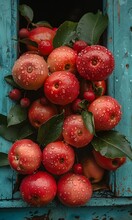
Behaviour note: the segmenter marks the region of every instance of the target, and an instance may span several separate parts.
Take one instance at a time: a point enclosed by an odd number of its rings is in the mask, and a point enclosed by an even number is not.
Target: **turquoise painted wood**
[[[122,107],[123,116],[121,121],[116,128],[121,132],[126,135],[131,142],[132,143],[132,103],[132,63],[132,29],[131,31],[132,23],[132,1],[118,0],[120,1],[107,1],[107,9],[109,16],[109,24],[107,41],[107,45],[113,52],[115,59],[116,66],[114,72],[109,79],[109,86],[108,90],[109,94],[116,98],[118,100]],[[112,188],[116,195],[128,197],[132,197],[132,173],[131,171],[132,167],[132,163],[128,160],[126,165],[125,165],[112,175]]]
[[[93,197],[89,203],[86,206],[78,208],[70,208],[62,206],[60,203],[54,202],[43,208],[32,208],[23,202],[19,193],[13,194],[12,190],[16,179],[15,173],[9,168],[0,168],[0,220],[8,220],[12,218],[15,220],[45,219],[45,215],[49,212],[49,219],[52,220],[120,220],[118,219],[127,220],[132,220],[132,163],[128,160],[126,164],[117,171],[110,174],[110,181],[111,191],[98,193],[94,193]],[[122,106],[123,113],[123,117],[121,122],[117,128],[121,132],[125,134],[132,143],[132,86],[132,10],[132,0],[104,0],[103,2],[104,11],[108,13],[109,21],[108,29],[106,39],[107,46],[113,53],[115,57],[116,66],[112,75],[109,79],[109,85],[108,90],[109,94],[118,99]],[[10,74],[12,66],[17,57],[17,40],[18,12],[19,1],[15,0],[0,0],[0,113],[7,115],[8,110],[12,104],[7,97],[6,97],[10,88],[4,81],[4,76]],[[10,145],[11,144],[0,137],[0,151],[4,152],[8,152]]]

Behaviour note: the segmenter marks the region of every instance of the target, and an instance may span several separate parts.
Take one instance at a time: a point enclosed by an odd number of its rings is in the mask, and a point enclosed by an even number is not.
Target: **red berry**
[[[29,107],[30,103],[30,99],[25,97],[21,99],[20,102],[21,107],[25,108]]]
[[[21,39],[26,38],[28,38],[29,34],[29,30],[26,28],[21,28],[19,31],[19,36]]]
[[[21,91],[19,89],[15,88],[16,89],[12,89],[9,93],[9,98],[15,101],[16,101],[20,100],[21,96]]]
[[[85,99],[89,102],[93,102],[94,101],[96,97],[94,92],[90,90],[90,91],[83,92],[85,93],[83,95],[84,99]]]
[[[73,170],[75,174],[81,174],[79,175],[83,174],[83,168],[81,163],[77,163],[73,165]]]
[[[38,45],[38,49],[41,55],[46,56],[50,54],[54,48],[53,49],[52,41],[50,40],[44,40],[40,41],[40,43]]]
[[[77,54],[78,53],[87,46],[89,45],[84,41],[83,40],[79,40],[77,41],[73,44],[73,48],[76,52],[77,50]]]

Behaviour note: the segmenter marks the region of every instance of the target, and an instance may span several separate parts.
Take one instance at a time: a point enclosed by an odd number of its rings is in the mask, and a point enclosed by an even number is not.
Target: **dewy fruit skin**
[[[76,64],[78,72],[82,77],[88,80],[95,81],[105,80],[111,75],[113,71],[115,66],[115,62],[114,57],[110,50],[109,51],[106,47],[99,45],[90,45],[92,46],[88,46],[79,53],[76,60]]]

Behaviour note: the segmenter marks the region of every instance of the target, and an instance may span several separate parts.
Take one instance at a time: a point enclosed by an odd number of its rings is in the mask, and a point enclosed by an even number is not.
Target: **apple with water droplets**
[[[103,95],[105,96],[101,96],[93,101],[88,107],[88,111],[91,112],[92,112],[94,119],[95,127],[96,131],[105,130],[110,130],[117,126],[121,119],[122,115],[121,106],[119,102],[114,98],[108,95]]]
[[[15,62],[12,69],[12,76],[15,82],[22,88],[26,90],[37,90],[41,87],[43,86],[44,82],[48,76],[48,67],[46,62],[43,57],[37,54],[33,53],[25,53],[21,55]]]
[[[114,158],[109,158],[103,155],[98,151],[97,152],[94,148],[93,150],[93,154],[96,161],[98,165],[104,169],[111,171],[115,171],[116,170],[123,165],[126,161],[126,157]]]
[[[12,168],[13,169],[19,173],[24,174],[31,174],[37,170],[40,166],[42,161],[42,152],[39,145],[31,140],[29,139],[22,139],[14,142],[10,148],[8,154],[8,159],[9,163]]]
[[[53,105],[55,104],[49,102],[46,98],[39,98],[35,100],[34,100],[29,108],[28,113],[28,117],[31,124],[31,125],[37,129],[44,123],[48,120],[53,116],[57,114],[58,112],[56,105]],[[44,99],[45,101],[42,100]]]
[[[51,72],[62,71],[70,71],[68,72],[76,73],[76,61],[77,55],[76,51],[71,48],[72,47],[66,46],[61,46],[56,48],[49,54],[49,55],[47,59],[47,63],[49,67],[50,72],[53,73]]]
[[[75,207],[85,205],[91,199],[93,191],[92,190],[92,186],[89,180],[83,175],[76,174],[71,172],[65,174],[63,174],[58,181],[57,186],[57,196],[60,201],[65,205],[71,207]]]
[[[47,41],[53,42],[53,40],[56,34],[56,33],[57,32],[52,29],[48,27],[44,27],[41,26],[37,27],[36,27],[30,30],[28,36],[29,40],[30,40],[37,43],[37,47],[33,46],[28,44],[27,46],[28,50],[35,51],[39,51],[39,43],[40,45],[42,40],[43,41],[47,40],[45,41],[49,40]]]
[[[48,77],[45,81],[44,86],[44,93],[48,100],[53,103],[59,105],[66,105],[70,103],[74,100],[76,99],[79,94],[80,86],[79,82],[76,76],[72,73],[68,71],[56,71],[58,72],[54,72],[50,75]]]
[[[20,185],[20,192],[22,197],[25,202],[32,206],[41,207],[46,205],[52,202],[52,201],[55,197],[57,192],[57,184],[55,179],[52,175],[45,171],[37,171],[36,173],[29,175],[28,175],[22,179],[22,181]]]
[[[65,142],[75,147],[76,148],[81,148],[89,144],[93,138],[93,133],[90,133],[90,132],[86,127],[83,120],[81,115],[79,114],[71,114],[71,115],[66,117],[63,124],[63,129],[62,134]]]
[[[72,167],[74,163],[75,159],[75,153],[72,147],[64,142],[62,141],[54,141],[56,142],[52,142],[47,145],[46,146],[43,151],[43,157],[42,162],[46,170],[51,173],[55,175],[60,175],[65,173],[69,171]]]
[[[100,45],[90,45],[92,46],[88,46],[82,50],[81,51],[78,55],[76,60],[76,64],[78,72],[82,77],[88,80],[95,81],[105,80],[111,75],[113,71],[115,66],[115,62],[114,57],[112,53],[109,49],[104,46]]]

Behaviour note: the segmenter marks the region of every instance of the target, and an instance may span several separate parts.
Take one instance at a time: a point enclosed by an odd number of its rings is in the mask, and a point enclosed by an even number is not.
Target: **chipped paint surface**
[[[6,212],[3,210],[1,210],[0,220],[9,220],[13,218],[15,220],[120,220],[118,219],[125,220],[131,220],[132,218],[132,210],[131,206],[111,207],[101,207],[93,207],[87,208],[87,209],[83,207],[79,208],[70,208],[62,207],[60,206],[59,208],[55,209],[54,208],[49,210],[49,209],[44,208],[35,210],[33,208],[27,209],[14,209],[16,210],[7,209]],[[49,211],[49,215],[47,215],[48,213]]]

